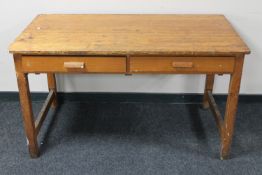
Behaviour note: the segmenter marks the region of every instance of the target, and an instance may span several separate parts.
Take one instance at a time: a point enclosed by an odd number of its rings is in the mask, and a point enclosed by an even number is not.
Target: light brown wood
[[[141,56],[135,57],[135,56],[130,58],[130,71],[133,73],[182,73],[187,74],[194,73],[192,74],[201,73],[228,73],[233,72],[234,66],[234,57],[161,57]],[[174,62],[178,65],[180,61],[183,65],[187,63],[187,66],[181,67],[178,66],[174,67]]]
[[[130,68],[130,57],[131,56],[127,55],[126,60],[126,75],[131,75]]]
[[[72,72],[81,73],[125,73],[126,71],[126,58],[124,57],[88,57],[90,56],[85,57],[81,56],[82,57],[72,56],[64,56],[60,57],[54,56],[23,56],[22,61],[22,70],[25,72],[35,72],[42,73],[46,72],[67,73],[74,73]],[[72,67],[72,62],[74,63],[73,67]],[[83,63],[84,65],[85,66],[81,67]],[[69,64],[71,65],[69,68],[68,65]],[[76,67],[76,62],[78,67]]]
[[[51,107],[52,106],[54,109],[58,104],[57,90],[56,81],[56,77],[54,73],[47,73],[47,77],[48,83],[49,92],[52,91],[54,92],[54,97],[52,103]]]
[[[85,65],[85,63],[83,62],[64,62],[64,67],[67,69],[73,68],[78,69],[76,68],[80,69],[84,69]]]
[[[224,121],[224,129],[222,133],[221,144],[221,159],[225,159],[228,158],[231,144],[233,135],[235,121],[237,109],[239,92],[241,80],[242,71],[244,60],[244,55],[238,55],[236,59],[236,62],[233,74],[231,76],[229,88],[227,101],[225,114]]]
[[[35,131],[34,118],[32,108],[30,92],[29,87],[27,74],[21,72],[21,59],[20,55],[14,55],[14,59],[16,67],[16,72],[18,85],[19,91],[20,102],[22,113],[25,131],[27,138],[27,142],[30,155],[33,159],[39,156],[39,150],[37,140],[37,134]]]
[[[193,66],[193,62],[173,62],[172,65],[174,68],[192,68]]]
[[[215,76],[214,74],[207,74],[206,77],[205,87],[203,99],[203,103],[202,105],[204,109],[210,108],[209,107],[209,99],[208,99],[209,97],[208,92],[212,92],[211,93],[213,92],[213,88],[214,84]]]
[[[38,134],[45,119],[50,107],[52,103],[54,98],[55,98],[55,93],[52,89],[49,93],[47,98],[44,104],[43,105],[43,106],[38,115],[36,120],[35,121],[35,129],[36,135]]]
[[[211,106],[211,111],[213,112],[216,123],[219,131],[220,136],[220,138],[224,129],[223,122],[223,118],[220,112],[213,96],[211,91],[209,89],[207,92],[208,97],[207,95],[207,97],[210,108]]]
[[[223,15],[60,15],[55,15],[39,15],[34,20],[15,41],[9,48],[11,53],[47,55],[120,55],[206,55],[227,55],[239,53],[250,53],[249,49],[241,39],[227,20]]]
[[[56,106],[57,102],[57,95],[55,73],[116,73],[129,75],[134,74],[152,73],[157,74],[167,73],[174,74],[206,74],[206,82],[203,101],[203,106],[207,108],[210,107],[214,115],[220,132],[221,144],[221,160],[228,157],[233,134],[239,91],[244,55],[251,52],[223,15],[39,15],[10,46],[9,51],[14,54],[23,119],[28,140],[30,156],[37,157],[39,153],[37,142],[37,134],[40,129],[50,105]],[[39,115],[38,119],[34,122],[27,76],[27,73],[47,73],[48,79],[48,85],[50,93]],[[230,74],[231,77],[224,122],[212,95],[215,74]]]

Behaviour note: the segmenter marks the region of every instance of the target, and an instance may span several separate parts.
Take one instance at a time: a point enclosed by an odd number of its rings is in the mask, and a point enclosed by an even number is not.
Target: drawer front
[[[133,73],[189,73],[212,73],[210,72],[217,73],[229,73],[233,72],[235,59],[234,57],[151,57],[135,56],[130,58],[130,72]]]
[[[74,72],[79,73],[83,72],[84,73],[125,73],[126,71],[126,58],[124,57],[91,57],[93,56],[88,57],[60,56],[62,57],[56,56],[23,56],[22,59],[22,70],[25,72],[52,72],[65,73],[69,72],[72,73]]]

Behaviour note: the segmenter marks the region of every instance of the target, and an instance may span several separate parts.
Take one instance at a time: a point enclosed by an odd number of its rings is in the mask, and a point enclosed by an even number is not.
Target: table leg
[[[221,149],[220,153],[221,159],[225,159],[228,158],[228,157],[230,150],[233,134],[235,121],[237,109],[239,92],[241,80],[242,70],[243,65],[244,57],[243,55],[236,57],[236,61],[234,71],[231,76],[230,78],[230,82],[227,100],[226,109],[225,114],[223,127],[221,135]]]
[[[208,109],[209,108],[208,95],[208,91],[211,91],[212,93],[213,89],[215,75],[213,74],[206,74],[206,78],[205,87],[203,101],[202,105],[204,109]]]
[[[34,117],[33,114],[31,100],[29,88],[28,79],[27,74],[19,72],[17,72],[17,77],[19,92],[21,107],[24,125],[25,130],[27,138],[27,142],[29,150],[30,156],[33,158],[35,158],[39,156],[39,150],[37,140],[37,135],[35,131]]]
[[[47,73],[48,85],[49,91],[52,90],[53,90],[55,95],[54,99],[52,103],[52,107],[54,108],[56,107],[58,103],[57,98],[57,91],[56,82],[56,78],[54,73]]]

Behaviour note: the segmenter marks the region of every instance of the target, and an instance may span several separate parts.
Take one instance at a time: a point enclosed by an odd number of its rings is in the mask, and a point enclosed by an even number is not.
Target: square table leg
[[[225,159],[228,158],[228,157],[230,150],[233,134],[235,121],[237,109],[239,92],[241,80],[242,71],[244,59],[244,55],[240,55],[236,57],[236,59],[234,71],[231,75],[230,80],[230,82],[228,94],[226,108],[224,119],[221,136],[221,148],[220,155],[221,159]]]
[[[27,138],[27,142],[29,150],[30,155],[33,159],[39,156],[39,149],[37,141],[37,134],[35,128],[34,118],[32,108],[31,98],[30,93],[28,79],[27,74],[20,71],[20,67],[21,65],[20,63],[21,59],[17,57],[15,57],[16,72],[18,85],[19,91],[20,101],[22,113],[24,124],[25,131]]]
[[[48,81],[49,93],[36,119],[34,117],[32,109],[32,104],[29,85],[28,78],[28,73],[23,70],[22,63],[22,56],[20,55],[14,55],[15,66],[19,91],[20,101],[23,119],[25,131],[27,137],[27,141],[30,155],[33,158],[37,158],[39,155],[39,149],[37,141],[37,136],[51,106],[55,107],[57,104],[57,94],[56,85],[55,74],[51,73],[48,73]]]

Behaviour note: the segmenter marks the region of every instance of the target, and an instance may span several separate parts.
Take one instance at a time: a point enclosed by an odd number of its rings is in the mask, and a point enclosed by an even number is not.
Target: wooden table
[[[25,131],[27,138],[30,155],[34,158],[39,156],[39,149],[37,141],[37,136],[50,106],[56,107],[57,103],[57,95],[55,73],[92,73],[115,74],[206,74],[206,82],[203,100],[203,106],[212,110],[220,133],[221,145],[220,155],[222,159],[228,158],[234,127],[244,56],[251,52],[223,15],[39,15],[33,21],[11,45],[9,50],[14,56],[15,65],[18,84]],[[46,73],[48,78],[49,94],[36,120],[33,115],[28,80],[28,73]],[[225,114],[223,118],[219,111],[212,95],[215,74],[227,74],[231,75]]]

